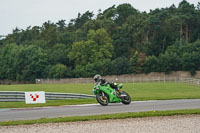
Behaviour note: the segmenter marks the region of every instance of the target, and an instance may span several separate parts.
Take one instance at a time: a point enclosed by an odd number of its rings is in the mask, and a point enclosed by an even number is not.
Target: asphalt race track
[[[0,109],[0,121],[15,120],[27,120],[43,118],[66,117],[64,116],[81,116],[94,115],[107,114],[118,113],[133,112],[137,112],[159,110],[168,110],[189,109],[200,109],[200,99],[184,99],[180,100],[164,100],[144,101],[134,101],[129,105],[124,105],[121,103],[114,104],[110,104],[107,106],[102,106],[98,104],[78,105],[55,106],[51,107],[45,107],[25,108],[5,109]]]

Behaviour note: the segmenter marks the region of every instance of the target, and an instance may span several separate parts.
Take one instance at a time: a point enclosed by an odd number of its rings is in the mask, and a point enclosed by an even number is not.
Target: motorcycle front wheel
[[[99,103],[103,106],[107,106],[108,104],[108,96],[103,92],[100,93],[96,95],[96,99],[98,102]]]
[[[131,98],[128,93],[127,93],[123,91],[121,93],[122,103],[126,105],[130,104],[131,102]]]

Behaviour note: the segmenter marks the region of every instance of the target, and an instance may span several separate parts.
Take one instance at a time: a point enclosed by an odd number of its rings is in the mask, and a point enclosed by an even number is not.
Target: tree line
[[[200,70],[200,2],[196,6],[192,4],[184,0],[177,7],[174,5],[165,8],[152,10],[148,13],[139,11],[130,4],[122,4],[118,6],[113,6],[103,11],[99,10],[96,16],[90,10],[82,14],[78,14],[77,18],[71,19],[69,23],[66,23],[65,20],[60,20],[56,23],[52,23],[51,21],[45,22],[41,26],[30,26],[25,29],[15,28],[12,33],[0,40],[0,79],[6,79],[20,81],[33,81],[37,78],[61,78],[84,77],[91,77],[97,73],[103,75],[115,75],[131,73],[167,72],[180,70],[189,71],[194,75],[196,70]]]

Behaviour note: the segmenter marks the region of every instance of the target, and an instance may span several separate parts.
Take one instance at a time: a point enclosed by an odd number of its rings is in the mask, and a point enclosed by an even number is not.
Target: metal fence
[[[158,82],[167,83],[184,83],[195,84],[200,85],[200,79],[189,78],[173,77],[156,77],[148,78],[142,77],[139,77],[135,78],[129,78],[121,79],[117,79],[117,81],[127,83],[140,83],[151,82],[160,83]],[[114,80],[113,78],[112,80]]]
[[[65,93],[55,93],[45,92],[45,96],[46,100],[58,100],[71,99],[75,98],[78,99],[82,99],[93,98],[96,96],[90,95],[81,94]],[[0,101],[4,102],[11,101],[25,101],[25,92],[15,91],[0,91]]]
[[[180,83],[187,83],[200,85],[200,79],[190,78],[174,77],[129,77],[113,76],[111,77],[105,77],[109,82],[113,82],[128,83],[135,83],[142,82],[140,83],[149,82],[161,82],[165,83],[169,82]],[[56,83],[94,83],[93,79],[91,78],[72,78],[70,79],[37,79],[36,82],[37,84],[41,84]]]

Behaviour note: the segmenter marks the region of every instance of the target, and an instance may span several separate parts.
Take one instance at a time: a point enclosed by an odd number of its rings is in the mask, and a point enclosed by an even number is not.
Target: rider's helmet
[[[94,81],[96,82],[100,82],[101,78],[102,77],[98,74],[97,73],[94,77]]]

